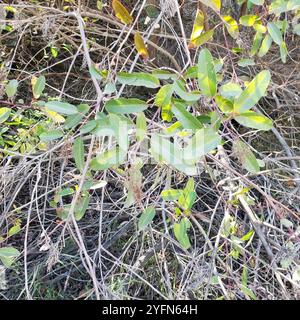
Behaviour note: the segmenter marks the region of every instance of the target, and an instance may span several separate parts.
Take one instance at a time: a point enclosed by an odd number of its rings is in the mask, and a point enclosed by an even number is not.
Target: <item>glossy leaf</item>
[[[174,89],[173,85],[172,84],[168,84],[163,86],[162,86],[158,92],[155,98],[154,104],[162,109],[161,113],[163,121],[164,120],[170,122],[172,119],[173,115],[171,111],[172,106],[171,101],[172,96]]]
[[[186,110],[186,106],[183,103],[175,102],[173,106],[172,107],[172,111],[176,117],[180,122],[184,128],[188,129],[195,130],[202,128],[204,126],[198,120],[198,119],[189,112]]]
[[[198,38],[194,39],[193,43],[194,44],[192,45],[197,47],[202,45],[209,41],[213,36],[214,34],[214,29],[212,29],[202,33]],[[191,48],[192,48],[191,44],[190,47]]]
[[[204,16],[202,11],[198,9],[197,10],[195,19],[191,36],[190,41],[189,47],[193,47],[196,46],[196,41],[199,37],[201,34],[204,28]]]
[[[256,129],[261,130],[270,130],[273,126],[273,125],[272,121],[268,118],[260,114],[256,113],[252,111],[247,111],[249,112],[242,113],[234,118],[237,122],[247,127]]]
[[[145,60],[149,58],[149,54],[143,39],[140,33],[138,32],[137,31],[134,35],[134,39],[135,47],[140,56]]]
[[[201,94],[197,91],[188,92],[185,88],[183,82],[179,80],[178,80],[174,82],[173,87],[174,90],[179,97],[188,102],[194,102],[199,100],[201,96]]]
[[[249,84],[245,90],[236,98],[234,104],[234,108],[235,112],[240,113],[244,112],[250,109],[260,100],[262,96],[264,96],[268,87],[271,77],[270,71],[266,70],[264,70],[259,73]]]
[[[133,20],[132,16],[130,14],[126,8],[122,5],[120,1],[116,0],[113,0],[112,2],[112,6],[115,14],[118,19],[123,23],[126,24],[131,24]]]
[[[263,40],[260,48],[258,54],[259,57],[264,57],[262,56],[266,55],[269,50],[271,46],[273,41],[271,36],[268,33]]]
[[[208,49],[202,49],[200,52],[198,60],[198,84],[203,94],[204,94],[209,97],[211,97],[215,96],[217,88],[216,75],[212,56]]]

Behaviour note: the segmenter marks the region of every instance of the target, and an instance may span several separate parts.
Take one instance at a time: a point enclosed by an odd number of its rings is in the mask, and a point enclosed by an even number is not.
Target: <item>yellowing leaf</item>
[[[134,41],[137,52],[138,50],[139,55],[141,55],[144,60],[148,59],[149,58],[149,54],[144,42],[143,38],[142,37],[139,32],[136,32],[134,36]]]
[[[196,17],[194,23],[192,32],[189,47],[197,46],[195,41],[201,34],[204,28],[204,16],[202,11],[198,9],[196,13]]]
[[[115,14],[116,16],[122,23],[127,24],[131,24],[133,20],[132,16],[130,14],[126,8],[117,0],[113,0],[112,2],[112,6]]]
[[[52,111],[47,108],[45,108],[44,111],[46,115],[56,123],[63,123],[65,122],[65,118],[56,112],[54,111]]]
[[[223,16],[223,20],[225,21],[225,26],[228,32],[231,36],[232,38],[236,39],[238,37],[239,33],[238,25],[236,21],[230,16]]]
[[[203,3],[214,10],[218,11],[219,12],[221,8],[221,0],[199,0]]]

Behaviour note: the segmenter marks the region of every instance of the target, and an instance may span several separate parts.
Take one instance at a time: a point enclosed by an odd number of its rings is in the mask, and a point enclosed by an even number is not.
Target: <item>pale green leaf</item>
[[[135,98],[120,98],[116,99],[113,99],[106,102],[105,107],[106,110],[111,113],[121,114],[136,113],[144,111],[148,106],[146,102]]]
[[[10,268],[16,258],[20,256],[20,252],[16,249],[13,247],[3,247],[1,248],[0,249],[0,259],[4,265],[5,267]]]
[[[137,73],[133,73],[119,72],[117,75],[117,80],[122,84],[134,86],[143,86],[149,88],[158,88],[160,84],[159,79],[155,76],[153,74],[143,73],[141,72]]]
[[[45,142],[49,142],[60,138],[64,136],[64,135],[63,131],[56,129],[57,130],[52,130],[45,132],[44,132],[39,136],[41,141]]]
[[[78,112],[77,108],[73,105],[68,103],[57,101],[50,101],[46,103],[45,102],[45,107],[52,111],[59,112],[57,113],[68,115],[77,114]]]
[[[6,86],[5,89],[6,95],[10,98],[14,96],[16,94],[19,83],[15,78],[14,80],[10,80]]]
[[[82,172],[84,168],[85,159],[84,154],[84,146],[83,141],[80,136],[77,138],[76,138],[73,144],[73,150],[72,148],[73,158],[74,158],[77,169]]]
[[[155,208],[151,206],[149,207],[147,207],[139,218],[138,223],[138,227],[139,231],[141,231],[145,229],[153,220],[155,216]]]

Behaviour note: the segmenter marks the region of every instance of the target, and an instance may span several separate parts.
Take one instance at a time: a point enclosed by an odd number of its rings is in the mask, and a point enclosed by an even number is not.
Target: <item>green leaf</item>
[[[72,148],[73,156],[77,169],[82,172],[84,168],[85,161],[84,152],[84,146],[83,141],[80,136],[79,138],[76,138],[73,144],[73,150]]]
[[[122,164],[124,161],[126,156],[126,152],[118,147],[114,147],[114,148],[102,153],[90,161],[90,168],[95,171],[101,170],[105,170],[113,166]]]
[[[88,112],[90,108],[89,105],[85,104],[81,104],[77,106],[78,113],[77,114],[73,114],[68,116],[65,121],[64,126],[65,129],[69,129],[73,128],[81,122],[84,116]]]
[[[270,35],[275,43],[280,46],[283,41],[282,34],[280,30],[274,22],[270,22],[267,24],[267,28]]]
[[[2,123],[6,121],[9,117],[11,113],[12,109],[4,107],[2,108],[0,108],[0,123]]]
[[[182,195],[183,191],[178,189],[169,189],[167,190],[163,190],[161,193],[161,197],[166,201],[174,201],[178,200],[181,195]]]
[[[213,37],[214,33],[214,29],[212,29],[202,33],[199,37],[194,40],[193,44],[196,46],[200,46],[207,42],[208,41]]]
[[[92,120],[88,121],[85,125],[84,124],[80,130],[81,135],[82,134],[85,134],[90,132],[94,129],[95,129],[97,125],[97,121],[95,120]]]
[[[13,247],[3,247],[1,248],[0,249],[0,259],[4,265],[5,267],[10,268],[16,258],[20,256],[20,252],[16,249]]]
[[[262,42],[260,49],[258,53],[258,57],[262,57],[267,54],[267,53],[269,50],[271,46],[273,41],[272,38],[269,34],[267,34]]]
[[[179,97],[188,102],[194,102],[199,100],[201,96],[201,95],[198,91],[188,92],[186,90],[181,80],[178,80],[174,82],[173,87],[174,90]]]
[[[85,194],[85,195],[79,198],[77,202],[75,207],[74,214],[76,221],[80,221],[84,216],[88,207],[90,199],[90,195],[89,194]]]
[[[221,143],[221,137],[211,128],[204,128],[199,130],[195,132],[195,134],[190,140],[187,146],[184,150],[184,158],[187,160],[197,160],[201,157],[212,151],[214,149]]]
[[[239,140],[235,140],[233,144],[233,150],[235,154],[244,168],[248,171],[252,173],[259,173],[260,169],[260,167],[256,158],[252,151],[250,150],[246,144]]]
[[[171,104],[171,100],[173,92],[174,91],[173,84],[169,84],[162,86],[158,92],[155,98],[154,104],[162,109],[161,111],[162,119],[169,122],[172,120],[173,115],[171,111],[172,106]]]
[[[37,99],[41,96],[45,88],[46,80],[44,76],[41,76],[37,78],[34,84],[32,89],[33,91],[34,98]]]
[[[287,51],[286,43],[283,41],[280,45],[280,53],[281,59],[283,63],[286,63],[286,58],[288,54],[288,49]]]
[[[195,130],[202,128],[203,126],[199,120],[189,112],[186,110],[186,106],[183,103],[175,102],[172,108],[172,111],[176,117],[180,122],[184,128],[188,129]]]
[[[268,118],[260,114],[256,113],[252,111],[247,111],[249,112],[242,113],[237,116],[233,118],[239,123],[247,127],[256,129],[261,130],[270,130],[273,126],[273,125],[272,121]]]
[[[240,287],[241,291],[247,296],[248,296],[253,300],[257,300],[257,298],[255,294],[254,294],[252,290],[245,286],[241,284]]]
[[[45,132],[44,132],[39,136],[41,141],[46,142],[50,142],[50,141],[58,139],[64,136],[64,135],[63,131],[56,129],[57,130],[52,130]]]
[[[215,97],[215,101],[217,105],[222,112],[226,114],[228,113],[232,113],[233,111],[233,102],[231,100],[223,98],[222,96],[218,95]]]
[[[197,8],[196,15],[196,16],[194,21],[192,33],[190,38],[190,42],[194,45],[195,45],[195,41],[201,34],[204,28],[204,15],[202,11],[198,9]]]
[[[138,142],[141,142],[146,137],[147,133],[147,124],[145,114],[142,112],[137,114],[136,123],[136,137]]]
[[[177,79],[178,76],[175,74],[170,72],[170,71],[158,69],[156,69],[152,71],[152,74],[157,78],[163,80],[173,79]]]
[[[224,19],[226,29],[233,39],[237,39],[239,35],[239,30],[237,22],[230,16],[223,16],[223,21]]]
[[[211,97],[215,96],[217,88],[216,75],[212,56],[208,49],[202,49],[200,52],[198,60],[198,84],[200,88],[204,95]]]
[[[263,5],[264,4],[264,0],[249,0],[250,2],[256,5]]]
[[[74,194],[75,190],[72,188],[63,188],[65,189],[61,189],[58,193],[58,195],[62,197],[65,196],[69,195]]]
[[[141,231],[145,229],[153,220],[155,216],[155,208],[151,206],[146,208],[140,217],[138,223],[138,227],[139,231]]]
[[[184,249],[188,250],[191,246],[187,232],[190,227],[190,223],[188,219],[187,218],[183,218],[180,222],[181,223],[174,223],[174,234],[176,238]]]
[[[117,79],[121,84],[135,86],[143,86],[149,88],[157,88],[161,85],[157,77],[152,74],[145,73],[139,72],[141,73],[133,73],[119,72],[117,75]]]
[[[50,101],[46,103],[45,102],[45,107],[52,111],[53,111],[57,112],[61,114],[68,115],[77,114],[78,112],[77,108],[73,105],[68,103],[57,101]]]
[[[254,56],[258,51],[261,45],[263,37],[263,34],[259,31],[257,32],[256,32],[253,42],[253,44],[250,52],[250,56]]]
[[[182,149],[178,146],[168,140],[157,134],[154,134],[151,139],[151,153],[157,162],[164,162],[171,165],[178,170],[188,175],[194,175],[197,173],[197,169],[194,163],[188,163],[184,160],[183,153]]]
[[[98,80],[101,80],[103,78],[103,74],[101,72],[95,65],[91,65],[91,67],[89,69],[90,75],[94,78]]]
[[[244,112],[252,108],[260,99],[265,94],[270,81],[271,77],[270,71],[266,70],[264,70],[259,73],[249,84],[245,90],[235,99],[234,106],[234,111],[238,113]]]
[[[238,65],[241,67],[245,67],[255,65],[255,63],[253,59],[246,58],[242,58],[244,59],[240,59],[238,62]]]
[[[15,80],[10,80],[6,86],[5,89],[6,94],[9,98],[13,97],[16,93],[17,92],[18,84],[19,84],[17,80],[13,79]]]
[[[127,99],[125,98],[120,98],[116,99],[113,99],[107,102],[106,101],[105,108],[106,110],[111,113],[121,114],[136,113],[144,111],[148,106],[146,102],[138,99],[132,98]]]
[[[241,87],[236,83],[230,82],[229,82],[220,87],[220,94],[225,98],[235,98],[235,97],[240,95],[242,91]]]
[[[10,237],[20,232],[21,231],[21,227],[20,224],[17,224],[15,225],[9,229],[8,234],[9,238]]]
[[[241,24],[247,27],[253,26],[256,21],[257,21],[258,17],[255,15],[245,15],[239,18],[241,19],[239,20],[240,24]]]

